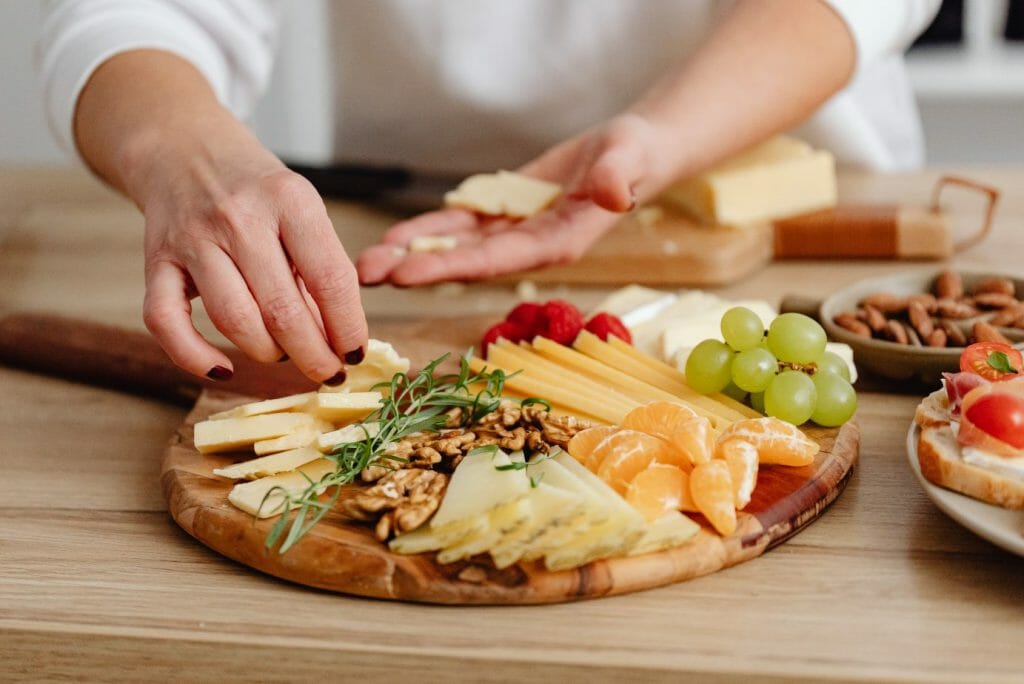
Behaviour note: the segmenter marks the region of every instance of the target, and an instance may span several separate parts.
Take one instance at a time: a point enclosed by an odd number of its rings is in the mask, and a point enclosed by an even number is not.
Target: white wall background
[[[917,85],[928,145],[929,163],[996,162],[1024,162],[1024,46],[1013,50],[992,51],[984,36],[996,30],[984,17],[970,25],[968,32],[974,42],[967,50],[938,58],[915,54],[910,69]],[[273,149],[294,159],[321,160],[330,146],[331,97],[325,65],[324,0],[300,0],[304,11],[289,13],[270,91],[252,120],[256,131]],[[70,158],[56,145],[48,129],[35,79],[33,59],[34,40],[44,12],[41,0],[0,0],[0,165],[70,164]],[[977,7],[986,7],[989,0],[968,0]],[[285,108],[285,103],[303,102],[303,107]]]

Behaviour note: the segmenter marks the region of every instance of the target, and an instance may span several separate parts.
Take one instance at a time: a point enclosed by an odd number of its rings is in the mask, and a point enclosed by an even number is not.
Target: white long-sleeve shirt
[[[329,54],[324,55],[331,94],[333,129],[326,156],[338,161],[404,165],[413,168],[460,172],[515,167],[554,144],[625,109],[674,62],[695,50],[729,3],[718,0],[349,0],[328,2],[325,27]],[[72,124],[77,98],[92,72],[113,55],[136,48],[166,49],[190,61],[209,81],[220,100],[243,119],[250,113],[270,78],[284,11],[303,12],[303,5],[273,0],[61,0],[52,4],[39,41],[39,67],[51,125],[64,146],[73,151]],[[937,12],[938,0],[825,0],[846,22],[858,50],[854,79],[796,131],[805,140],[833,151],[841,162],[878,170],[907,169],[922,164],[923,137],[901,54]],[[296,122],[308,103],[300,97],[286,105],[297,110]]]

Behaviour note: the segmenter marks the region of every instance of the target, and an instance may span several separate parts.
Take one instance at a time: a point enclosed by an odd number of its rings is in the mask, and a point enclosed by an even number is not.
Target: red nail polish
[[[336,386],[340,385],[344,383],[347,377],[345,370],[341,370],[330,378],[325,380],[323,384],[330,386]]]
[[[344,362],[348,365],[358,365],[365,359],[365,352],[364,347],[360,346],[344,355]]]
[[[210,369],[207,373],[207,377],[215,381],[226,381],[232,378],[234,372],[230,369],[219,365]]]

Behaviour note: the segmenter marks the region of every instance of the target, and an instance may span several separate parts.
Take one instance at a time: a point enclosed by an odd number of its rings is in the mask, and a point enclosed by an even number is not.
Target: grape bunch
[[[766,332],[763,323],[756,313],[744,307],[733,307],[723,314],[720,325],[724,342],[714,339],[706,339],[698,344],[687,359],[685,370],[687,384],[702,394],[721,392],[740,400],[749,399],[750,406],[763,413],[800,426],[809,420],[826,427],[838,426],[849,420],[855,412],[857,403],[848,366],[840,356],[826,350],[826,333],[815,320],[801,314],[787,313],[775,318]]]

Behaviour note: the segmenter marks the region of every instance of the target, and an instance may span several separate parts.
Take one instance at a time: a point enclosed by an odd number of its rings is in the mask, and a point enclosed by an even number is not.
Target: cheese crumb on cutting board
[[[738,155],[699,175],[676,184],[664,193],[663,198],[704,224],[739,226],[789,217],[834,206],[837,198],[835,158],[829,151],[815,149],[800,140],[778,135]]]
[[[454,190],[445,194],[444,200],[445,206],[462,208],[490,216],[502,216],[512,218],[527,218],[550,206],[562,191],[560,185],[512,172],[502,170],[494,174],[479,174],[468,177]]]

